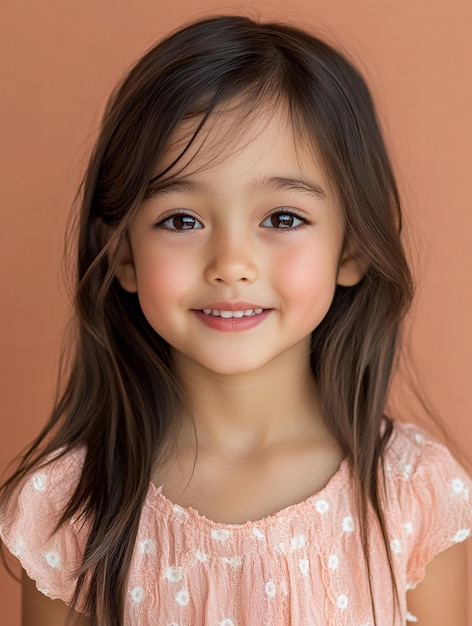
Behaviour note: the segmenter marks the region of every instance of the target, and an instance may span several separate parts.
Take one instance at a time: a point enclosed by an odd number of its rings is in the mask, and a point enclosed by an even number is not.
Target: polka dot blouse
[[[353,489],[348,464],[344,461],[324,489],[305,500],[259,521],[235,525],[216,523],[194,511],[173,504],[152,484],[143,509],[128,582],[125,625],[202,626],[327,626],[365,626],[373,624],[368,583],[359,533]],[[444,549],[469,537],[472,524],[471,481],[445,448],[411,426],[397,424],[386,454],[388,501],[386,515],[401,604],[394,623],[399,626],[416,620],[406,606],[406,591],[422,580],[426,564]],[[31,477],[21,490],[16,501],[0,514],[0,531],[6,546],[19,560],[40,591],[50,597],[70,601],[74,586],[73,571],[80,561],[86,540],[86,530],[73,521],[51,536],[52,529],[80,474],[83,455],[78,452],[51,464]],[[379,624],[393,625],[393,603],[390,580],[381,537],[372,523],[372,555],[373,586]]]

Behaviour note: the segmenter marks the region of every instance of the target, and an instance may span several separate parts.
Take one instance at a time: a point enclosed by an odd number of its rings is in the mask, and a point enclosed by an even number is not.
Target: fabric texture
[[[344,461],[336,473],[322,490],[300,503],[295,504],[261,520],[238,525],[214,523],[192,509],[185,509],[169,501],[157,487],[151,485],[143,510],[129,577],[125,625],[204,626],[327,626],[366,626],[373,623],[367,575],[358,528],[353,487],[348,464]],[[438,553],[469,536],[472,523],[471,480],[446,449],[411,425],[396,424],[393,437],[386,452],[388,504],[386,512],[391,548],[402,603],[394,622],[399,626],[415,619],[407,612],[405,592],[423,578],[426,564]],[[0,531],[3,540],[44,594],[70,602],[74,587],[74,569],[79,565],[87,537],[87,530],[75,519],[53,534],[55,524],[80,475],[84,455],[79,451],[54,462],[36,473],[24,484],[17,498],[0,516]],[[373,521],[371,528],[373,585],[378,624],[391,625],[394,613],[391,583],[380,533]]]

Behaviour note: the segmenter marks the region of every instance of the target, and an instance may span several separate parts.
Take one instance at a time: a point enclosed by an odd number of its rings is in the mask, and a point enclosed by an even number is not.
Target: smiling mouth
[[[265,310],[262,308],[254,308],[256,309],[234,310],[236,311],[228,310],[204,309],[201,311],[207,316],[220,317],[224,319],[228,319],[235,318],[239,319],[245,317],[253,317],[261,314]]]

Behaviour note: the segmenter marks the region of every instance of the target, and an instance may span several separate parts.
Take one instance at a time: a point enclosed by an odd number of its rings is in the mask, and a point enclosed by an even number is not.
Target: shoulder
[[[462,542],[470,536],[472,525],[472,503],[471,498],[472,482],[468,474],[452,455],[448,448],[414,425],[395,423],[394,430],[385,455],[385,467],[387,502],[387,514],[397,534],[396,546],[406,545],[408,553],[407,575],[409,584],[415,584],[423,578],[426,565],[438,554],[453,545]]]
[[[64,509],[71,497],[80,478],[84,455],[84,451],[78,450],[64,454],[60,450],[25,478],[8,500],[2,503],[0,510],[0,536],[8,550],[18,559],[30,578],[36,581],[37,586],[45,595],[67,601],[71,598],[73,591],[72,580],[74,571],[80,564],[86,541],[85,528],[79,520],[74,520],[57,528]]]
[[[22,512],[22,507],[26,510],[30,509],[33,514],[35,510],[43,511],[45,506],[52,511],[56,509],[59,513],[69,500],[80,478],[85,454],[84,450],[75,450],[65,453],[60,450],[50,455],[24,478],[7,501],[2,503],[0,510],[0,527],[3,527],[4,520]]]
[[[42,465],[35,471],[31,475],[29,484],[33,490],[52,495],[59,497],[66,491],[71,491],[76,485],[80,477],[85,456],[85,449],[76,449],[66,452],[59,450],[48,457]]]
[[[439,442],[426,432],[415,425],[398,422],[394,422],[394,429],[385,453],[385,468],[387,476],[390,475],[393,482],[403,481],[414,484],[419,484],[429,481],[433,475],[439,474],[442,478],[441,483],[449,481],[448,486],[452,494],[460,494],[464,500],[468,500],[471,483],[468,475],[451,453],[447,446]]]

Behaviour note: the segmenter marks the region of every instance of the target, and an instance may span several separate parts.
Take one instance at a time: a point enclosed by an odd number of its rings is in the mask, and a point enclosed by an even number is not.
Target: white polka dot
[[[196,553],[196,557],[198,561],[202,562],[206,562],[208,559],[209,558],[207,554],[204,552],[200,550],[197,550]]]
[[[403,472],[404,478],[409,479],[411,476],[413,469],[411,465],[409,464],[404,464],[403,467]]]
[[[41,473],[37,474],[35,474],[32,478],[32,483],[35,490],[39,492],[43,492],[46,490],[47,482],[47,478],[45,474]]]
[[[20,557],[24,549],[26,544],[24,539],[21,537],[16,540],[16,542],[12,550],[12,554],[17,557]]]
[[[300,559],[299,564],[299,569],[303,576],[305,576],[308,574],[309,570],[309,560],[306,558],[302,558],[304,559]]]
[[[408,581],[405,587],[406,591],[412,590],[416,588],[416,583],[408,583]]]
[[[155,543],[152,539],[148,538],[146,538],[139,541],[139,549],[142,554],[150,554],[155,552]]]
[[[402,546],[400,540],[399,540],[396,538],[390,542],[391,549],[394,554],[400,554],[402,551]]]
[[[139,603],[143,600],[144,596],[144,590],[143,588],[138,586],[139,587],[134,587],[130,592],[131,597],[134,603]]]
[[[329,556],[328,563],[328,567],[333,570],[338,568],[339,564],[339,559],[337,555],[333,554]]]
[[[61,563],[61,558],[58,552],[53,550],[52,550],[50,551],[49,551],[43,555],[47,563],[51,568],[56,569],[60,567]]]
[[[213,539],[222,543],[226,542],[229,537],[230,537],[231,533],[231,531],[227,529],[212,529],[211,534],[212,539]]]
[[[454,493],[460,495],[462,495],[464,500],[468,500],[469,498],[469,490],[465,485],[463,481],[459,478],[458,478],[451,480],[451,487]]]
[[[462,480],[460,478],[456,478],[451,481],[451,485],[452,489],[455,493],[460,494],[464,488],[464,484]]]
[[[347,609],[348,603],[348,598],[346,595],[342,594],[337,596],[336,604],[338,609],[343,610]]]
[[[165,578],[171,582],[179,582],[183,577],[183,567],[177,566],[170,566],[166,568],[165,573]]]
[[[182,607],[187,606],[190,600],[190,595],[188,591],[189,590],[184,589],[179,592],[175,597],[176,602]]]
[[[305,547],[306,543],[306,537],[302,534],[298,535],[296,535],[291,538],[291,551],[293,551],[301,549]]]
[[[274,597],[276,593],[276,586],[273,580],[269,580],[265,585],[265,591],[266,595],[270,598]]]
[[[323,514],[327,513],[329,509],[329,505],[327,501],[322,499],[316,501],[315,506],[316,509],[318,513]]]
[[[415,439],[417,443],[421,443],[424,442],[425,438],[423,434],[419,432],[418,431],[415,435]]]
[[[182,507],[176,504],[173,505],[173,510],[176,515],[178,519],[183,520],[187,519],[189,517],[189,513]]]
[[[219,624],[219,626],[234,626],[234,621],[228,618],[224,618],[226,619],[221,620]]]
[[[406,617],[406,621],[412,623],[416,623],[418,622],[418,618],[411,613],[409,612],[407,612]]]
[[[231,566],[231,568],[235,570],[239,569],[242,565],[243,561],[242,557],[238,556],[235,556],[231,557],[223,557],[223,561],[227,564]]]
[[[38,591],[44,595],[47,596],[49,596],[50,592],[49,589],[45,588],[38,588]]]
[[[265,535],[263,531],[262,531],[258,528],[253,528],[252,532],[255,537],[260,540],[264,539],[265,537]]]
[[[347,516],[343,518],[342,524],[342,528],[344,532],[353,532],[354,530],[354,521],[352,517],[353,516]]]
[[[453,542],[458,543],[463,541],[467,539],[470,535],[470,529],[459,529],[456,533],[452,539]]]
[[[408,535],[413,533],[413,524],[410,522],[408,522],[404,524],[404,526],[405,530]]]

